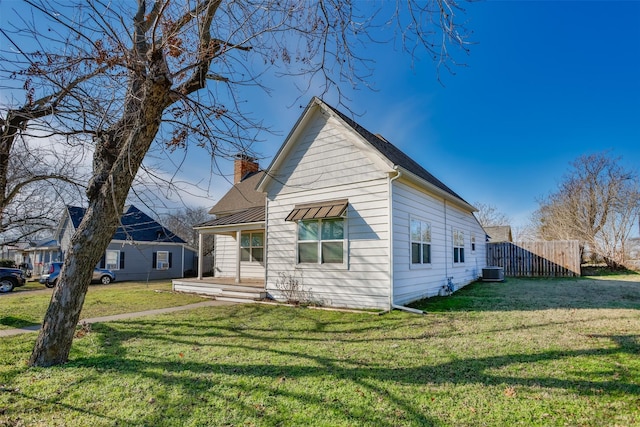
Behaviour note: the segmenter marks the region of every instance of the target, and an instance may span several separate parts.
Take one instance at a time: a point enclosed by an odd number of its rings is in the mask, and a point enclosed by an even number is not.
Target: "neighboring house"
[[[298,282],[311,300],[330,306],[388,309],[442,293],[448,284],[457,289],[477,279],[486,263],[485,233],[473,214],[475,208],[396,147],[380,136],[371,133],[340,112],[314,97],[286,139],[267,170],[261,173],[251,159],[241,157],[235,161],[240,177],[234,186],[212,210],[217,218],[198,227],[200,234],[216,233],[215,263],[217,276],[234,277],[236,282],[262,277],[266,292],[276,299],[285,299],[287,283]]]
[[[25,251],[25,262],[32,266],[33,276],[38,276],[43,273],[47,265],[52,262],[61,261],[62,255],[58,241],[51,238],[38,241],[28,247]]]
[[[134,206],[126,206],[120,221],[121,225],[117,229],[98,266],[112,270],[116,275],[117,281],[168,279],[183,277],[186,271],[194,270],[197,264],[195,249],[188,247],[184,241]],[[79,225],[85,213],[85,209],[80,207],[67,206],[56,231],[55,236],[60,243],[58,248],[66,248],[73,234]],[[65,258],[63,250],[59,259]]]
[[[492,243],[505,242],[513,242],[511,226],[506,225],[504,226],[491,226],[483,227],[488,237],[488,242]]]
[[[44,267],[51,262],[60,260],[61,253],[57,241],[50,238],[34,242],[20,242],[13,245],[5,245],[0,248],[0,259],[11,259],[18,266],[22,264],[26,264],[28,269],[31,270],[33,275],[40,275]]]
[[[629,238],[626,243],[627,257],[625,264],[626,267],[640,272],[640,238]]]

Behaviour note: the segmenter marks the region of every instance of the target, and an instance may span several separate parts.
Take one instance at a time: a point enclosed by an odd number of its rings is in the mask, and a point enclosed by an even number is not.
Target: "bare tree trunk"
[[[93,270],[107,247],[117,228],[129,190],[147,151],[158,131],[164,109],[170,102],[170,84],[168,79],[153,78],[142,81],[133,79],[132,86],[137,89],[131,92],[130,101],[122,119],[99,138],[94,155],[94,175],[88,187],[89,206],[78,228],[72,238],[65,257],[58,282],[29,362],[30,366],[49,366],[65,363],[68,359],[73,339]]]
[[[95,200],[87,211],[79,228],[73,237],[65,259],[58,283],[53,292],[52,301],[46,313],[42,327],[29,363],[33,366],[49,366],[63,363],[67,361],[75,331],[81,312],[93,269],[102,255],[103,248],[107,246],[112,237],[117,225],[117,216],[110,200]],[[109,218],[109,224],[105,223],[105,217]]]

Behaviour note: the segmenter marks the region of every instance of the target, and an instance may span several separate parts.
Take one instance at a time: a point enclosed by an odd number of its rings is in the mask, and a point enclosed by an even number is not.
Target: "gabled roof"
[[[249,175],[236,184],[210,209],[209,214],[220,216],[236,213],[252,208],[261,207],[264,209],[266,201],[265,194],[256,190],[257,185],[264,175],[264,171],[260,171]]]
[[[424,168],[395,146],[383,138],[372,133],[333,107],[316,97],[313,97],[274,158],[267,171],[271,172],[273,167],[278,167],[293,140],[295,140],[299,129],[310,116],[310,112],[315,106],[328,112],[335,117],[364,140],[366,144],[370,145],[387,164],[400,171],[406,176],[413,175],[425,188],[437,193],[448,199],[457,203],[472,211],[477,210],[450,188],[439,180]],[[270,173],[266,173],[258,184],[258,190],[264,190],[269,180],[273,179]]]
[[[464,200],[460,196],[394,145],[381,137],[372,133],[333,107],[323,102],[329,108],[377,150],[381,154],[395,165],[401,167],[455,197],[461,200]]]
[[[132,205],[126,207],[120,221],[121,223],[111,240],[131,240],[141,242],[184,243],[186,242],[180,238],[134,206]],[[67,211],[73,225],[74,229],[77,229],[86,211],[83,207],[67,206]]]
[[[503,226],[489,226],[483,227],[486,233],[489,237],[489,242],[512,242],[512,231],[509,225]]]

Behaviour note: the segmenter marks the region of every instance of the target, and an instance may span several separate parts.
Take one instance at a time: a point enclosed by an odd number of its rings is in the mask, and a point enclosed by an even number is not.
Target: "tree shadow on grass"
[[[477,385],[484,386],[539,387],[566,390],[579,395],[590,395],[605,392],[611,395],[623,394],[640,396],[640,384],[634,381],[638,372],[594,381],[585,372],[557,377],[551,375],[515,374],[519,365],[528,366],[552,361],[567,362],[574,358],[640,354],[640,335],[592,335],[591,339],[612,341],[608,347],[457,359],[439,363],[427,363],[404,367],[378,358],[365,359],[361,354],[326,352],[316,349],[307,334],[315,327],[301,327],[294,323],[278,323],[278,330],[265,337],[267,330],[250,326],[261,319],[243,322],[243,316],[260,316],[260,310],[247,309],[233,319],[217,316],[198,323],[181,322],[179,326],[171,319],[161,318],[99,324],[94,325],[91,335],[100,340],[104,350],[100,356],[80,356],[65,366],[71,368],[89,368],[106,373],[112,370],[128,382],[134,382],[141,376],[173,389],[155,396],[144,418],[135,422],[141,425],[167,425],[166,410],[188,419],[193,405],[221,407],[230,414],[230,424],[253,418],[266,425],[292,424],[286,413],[291,408],[301,407],[320,413],[324,412],[345,424],[386,426],[397,425],[440,425],[443,419],[427,405],[417,405],[414,397],[405,395],[406,386]],[[364,394],[384,399],[394,409],[393,413],[371,410],[371,400],[361,400],[355,403],[336,392],[338,384],[346,385],[348,393],[358,390]],[[351,331],[346,320],[338,336],[327,336],[339,345],[351,345],[351,340],[369,328],[358,324]],[[154,352],[146,353],[144,348],[189,348],[194,354],[154,357]],[[287,381],[317,384],[315,388],[287,387]],[[272,407],[257,405],[257,396],[265,396]],[[173,332],[189,326],[192,332],[178,334]],[[242,355],[236,363],[230,354]],[[114,420],[125,425],[130,419]],[[323,331],[327,326],[320,324],[316,330]],[[314,339],[319,342],[323,339],[320,333]],[[86,412],[86,408],[78,407],[77,411]],[[136,342],[144,342],[144,346],[136,346]],[[323,332],[332,335],[334,331]]]
[[[12,316],[4,316],[0,318],[0,324],[9,328],[19,328],[32,327],[39,326],[39,323],[34,322]]]

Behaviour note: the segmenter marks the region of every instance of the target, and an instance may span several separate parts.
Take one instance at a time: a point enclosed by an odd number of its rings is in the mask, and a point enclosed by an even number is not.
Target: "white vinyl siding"
[[[214,239],[215,243],[214,250],[214,276],[218,277],[233,278],[236,274],[236,263],[237,243],[235,234],[231,235],[217,234]],[[264,278],[265,271],[264,266],[264,261],[257,261],[254,256],[254,261],[241,261],[241,278]],[[265,233],[261,229],[259,233]]]
[[[484,245],[476,244],[476,251],[465,255],[465,264],[453,264],[453,230],[459,230],[465,235],[482,235],[483,231],[472,214],[439,197],[420,189],[413,185],[398,179],[393,185],[394,275],[394,300],[396,304],[404,304],[418,299],[435,296],[447,282],[447,277],[452,277],[452,281],[457,289],[477,279],[486,263],[485,258],[486,254]],[[428,218],[431,232],[431,263],[429,269],[417,269],[407,260],[411,260],[411,241],[410,224],[411,218]]]
[[[390,281],[393,276],[393,303],[401,305],[421,298],[437,295],[449,276],[457,289],[476,279],[485,263],[485,245],[476,245],[476,252],[466,255],[464,264],[453,267],[452,234],[454,229],[464,232],[465,236],[482,235],[483,231],[471,213],[412,183],[402,176],[392,183],[393,201],[389,200],[390,178],[396,175],[391,164],[387,163],[365,142],[329,114],[315,110],[293,134],[285,149],[277,158],[276,167],[268,172],[273,176],[266,187],[267,197],[266,241],[268,246],[268,265],[266,289],[271,296],[281,299],[282,293],[278,288],[278,279],[283,276],[294,277],[313,300],[325,305],[384,309],[390,307]],[[285,220],[296,205],[326,201],[348,199],[345,221],[345,259],[343,264],[298,262],[298,223]],[[420,255],[421,264],[413,264],[411,254],[412,243],[410,229],[411,217],[429,224],[429,238],[414,242],[429,246],[429,256]],[[393,232],[393,259],[390,260],[390,236]],[[391,203],[393,223],[389,223]]]
[[[267,224],[268,259],[267,290],[271,295],[278,297],[277,281],[280,274],[295,276],[314,299],[326,305],[375,308],[387,308],[389,303],[388,214],[388,175],[358,146],[361,142],[340,126],[337,121],[316,113],[313,121],[299,137],[300,141],[290,153],[267,190],[268,215]],[[297,223],[284,220],[296,205],[337,199],[348,199],[349,203],[344,221],[345,239],[344,264],[333,263],[315,264],[297,262]]]

